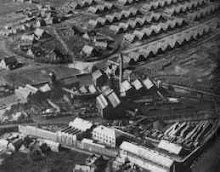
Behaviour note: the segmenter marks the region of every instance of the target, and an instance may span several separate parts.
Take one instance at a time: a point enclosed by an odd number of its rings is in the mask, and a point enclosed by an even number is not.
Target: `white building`
[[[162,139],[158,145],[158,148],[168,151],[169,153],[173,153],[174,154],[179,155],[182,149],[182,146],[178,145],[174,143],[168,142],[170,141],[163,140]]]
[[[170,158],[155,151],[147,148],[145,147],[139,146],[135,144],[127,142],[123,142],[120,146],[120,157],[124,162],[127,160],[128,160],[132,163],[137,165],[144,169],[148,170],[152,172],[169,172],[171,169],[174,163],[174,160],[170,159]]]
[[[16,89],[15,90],[15,94],[21,102],[26,103],[27,101],[28,96],[31,95],[32,95],[38,92],[38,89],[28,84],[24,87],[20,87]]]
[[[99,141],[100,143],[104,143],[106,145],[110,147],[116,147],[117,136],[118,137],[120,135],[115,129],[106,127],[102,125],[101,125],[97,126],[97,127],[93,129],[92,134],[93,139]]]
[[[76,117],[78,118],[75,118],[74,120],[69,123],[69,127],[70,126],[84,132],[92,127],[93,125],[90,121],[84,120],[80,118]]]

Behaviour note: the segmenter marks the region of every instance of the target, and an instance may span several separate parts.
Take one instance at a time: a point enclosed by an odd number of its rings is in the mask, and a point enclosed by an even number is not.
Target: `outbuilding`
[[[18,64],[19,64],[17,60],[14,56],[9,56],[11,57],[7,57],[1,60],[0,64],[0,68],[7,69],[11,70],[16,68]]]

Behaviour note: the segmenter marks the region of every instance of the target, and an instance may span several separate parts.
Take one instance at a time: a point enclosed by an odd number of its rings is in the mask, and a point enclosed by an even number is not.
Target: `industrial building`
[[[127,142],[123,142],[120,146],[120,151],[119,155],[122,161],[123,160],[125,163],[127,160],[134,164],[139,166],[144,169],[148,170],[152,172],[170,172],[174,164],[174,160],[170,159],[170,158],[155,151],[151,149],[144,147],[131,143]]]
[[[110,147],[116,147],[117,141],[121,135],[121,133],[117,132],[115,129],[106,127],[102,125],[101,125],[97,126],[97,127],[93,129],[92,134],[93,139],[99,141],[97,142],[103,143]]]

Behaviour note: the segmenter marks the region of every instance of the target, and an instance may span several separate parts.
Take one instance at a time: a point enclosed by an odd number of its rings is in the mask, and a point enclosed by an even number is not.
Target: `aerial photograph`
[[[0,0],[0,172],[220,172],[220,0],[215,0]]]

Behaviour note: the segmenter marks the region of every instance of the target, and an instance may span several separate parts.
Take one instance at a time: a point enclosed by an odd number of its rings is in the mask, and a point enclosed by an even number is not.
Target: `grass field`
[[[0,78],[5,81],[11,85],[17,86],[22,85],[29,84],[33,85],[49,81],[49,76],[48,74],[52,71],[54,71],[56,74],[58,79],[73,76],[80,73],[79,72],[79,71],[75,69],[71,69],[63,66],[56,65],[52,65],[46,66],[45,65],[41,67],[33,67],[33,66],[26,68],[23,69],[23,68],[17,70],[11,71],[5,71],[5,73],[0,75],[2,76]]]
[[[33,161],[29,158],[27,154],[24,154],[19,152],[15,153],[4,161],[2,166],[0,166],[0,171],[3,172],[72,172],[73,168],[74,167],[76,163],[83,164],[85,160],[87,157],[87,155],[81,153],[70,151],[66,152],[62,152],[58,153],[51,152],[44,160],[38,161]]]

